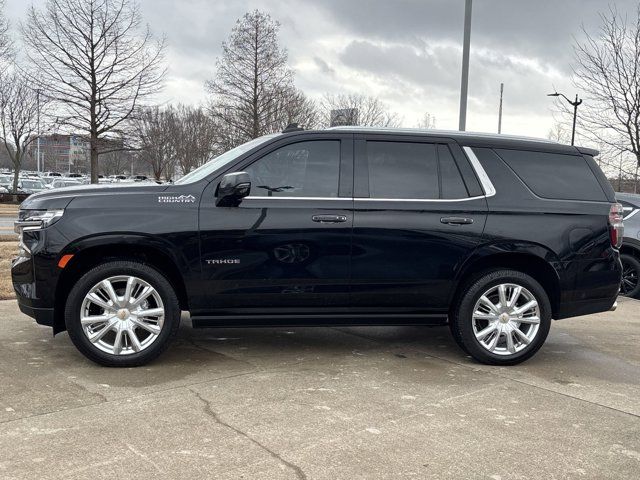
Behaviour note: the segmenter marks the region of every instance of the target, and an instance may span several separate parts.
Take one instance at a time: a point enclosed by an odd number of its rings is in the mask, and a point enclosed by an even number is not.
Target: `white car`
[[[82,185],[82,182],[77,179],[73,178],[67,178],[64,177],[60,178],[55,178],[51,184],[50,188],[54,189],[67,187],[74,186]]]

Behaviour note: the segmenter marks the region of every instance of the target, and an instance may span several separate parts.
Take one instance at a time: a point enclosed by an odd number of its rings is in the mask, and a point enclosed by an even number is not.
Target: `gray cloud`
[[[326,92],[353,91],[376,94],[404,116],[406,125],[413,125],[426,109],[437,116],[439,127],[452,128],[456,126],[464,0],[141,0],[143,14],[153,31],[168,36],[169,79],[161,101],[205,102],[204,82],[215,74],[215,61],[236,20],[248,11],[258,8],[269,13],[282,24],[280,43],[289,50],[290,63],[297,72],[296,84],[310,94],[317,97]],[[544,96],[555,86],[569,94],[574,93],[570,79],[573,37],[581,38],[580,24],[595,32],[599,23],[598,12],[608,8],[605,0],[475,0],[473,13],[469,116],[470,128],[484,129],[494,123],[499,83],[505,82],[505,127],[506,131],[544,135],[552,123],[551,102]],[[23,17],[28,4],[23,0],[7,0],[7,12],[14,25]],[[627,12],[635,8],[636,0],[618,0],[614,3],[620,11]],[[33,0],[36,6],[44,5],[44,0]]]

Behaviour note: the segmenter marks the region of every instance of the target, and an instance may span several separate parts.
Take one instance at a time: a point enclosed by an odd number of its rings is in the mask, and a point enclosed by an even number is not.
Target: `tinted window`
[[[367,156],[369,175],[369,193],[371,198],[439,199],[438,172],[435,144],[397,142],[373,142],[367,142]]]
[[[441,198],[446,199],[451,199],[466,198],[468,195],[461,173],[447,145],[438,145],[438,156],[440,164],[441,186]]]
[[[244,169],[250,175],[252,184],[250,193],[254,196],[286,196],[309,197],[338,197],[340,153],[340,141],[324,141],[303,142],[287,145],[268,154]]]
[[[525,151],[497,149],[498,154],[515,172],[534,193],[542,198],[606,201],[607,199],[603,190],[590,167],[582,156]]]

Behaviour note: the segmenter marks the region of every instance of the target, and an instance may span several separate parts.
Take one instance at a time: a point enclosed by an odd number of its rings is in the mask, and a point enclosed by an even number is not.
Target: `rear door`
[[[228,313],[317,313],[317,308],[343,310],[349,306],[349,290],[351,239],[353,216],[353,135],[337,133],[287,137],[248,159],[233,170],[247,172],[251,180],[251,194],[236,207],[219,207],[215,205],[215,192],[218,181],[214,182],[205,190],[200,213],[201,258],[203,277],[203,290],[197,310],[201,313],[227,308]]]
[[[445,138],[440,139],[418,136],[358,135],[355,141],[355,184],[352,277],[352,301],[354,307],[414,311],[443,311],[447,309],[457,271],[480,242],[487,215],[486,198],[472,167],[462,150],[456,143]]]

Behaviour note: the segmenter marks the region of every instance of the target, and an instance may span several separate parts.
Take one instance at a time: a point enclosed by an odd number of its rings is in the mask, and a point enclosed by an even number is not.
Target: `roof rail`
[[[298,131],[302,131],[305,129],[302,127],[300,127],[298,123],[291,123],[281,132],[284,133],[288,133]]]

